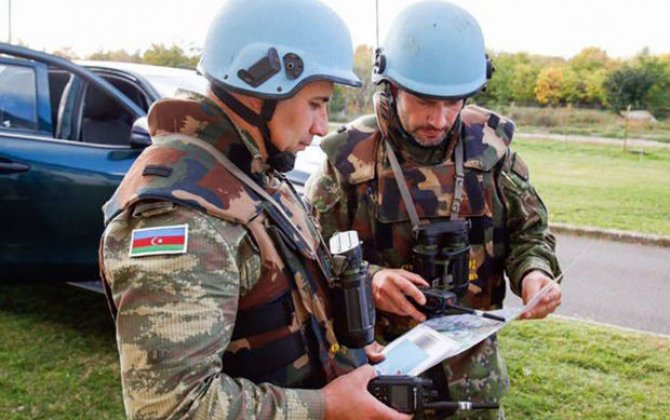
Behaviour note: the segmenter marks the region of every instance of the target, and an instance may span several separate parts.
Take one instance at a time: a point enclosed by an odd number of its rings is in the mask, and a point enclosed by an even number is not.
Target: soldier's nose
[[[431,110],[428,115],[428,121],[430,125],[437,129],[443,129],[447,126],[448,122],[448,117],[449,109],[441,105],[436,105]]]

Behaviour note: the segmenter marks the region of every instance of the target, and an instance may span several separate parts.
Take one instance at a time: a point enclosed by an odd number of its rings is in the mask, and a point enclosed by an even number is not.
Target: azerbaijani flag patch
[[[140,229],[133,230],[131,240],[129,257],[137,257],[153,255],[182,254],[186,252],[188,239],[188,225],[177,225],[175,226],[170,226]]]

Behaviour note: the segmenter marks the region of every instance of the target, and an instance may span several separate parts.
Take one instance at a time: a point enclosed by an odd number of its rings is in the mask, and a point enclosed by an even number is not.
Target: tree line
[[[195,69],[200,58],[200,51],[195,47],[176,44],[169,46],[162,44],[152,44],[150,48],[141,53],[137,51],[133,53],[128,52],[122,49],[114,50],[105,50],[101,49],[91,54],[83,56],[77,55],[69,46],[52,52],[52,54],[72,60],[77,59],[108,61],[127,62],[171,67]]]
[[[670,54],[652,55],[647,48],[642,50],[635,56],[624,60],[609,57],[603,49],[589,46],[570,59],[520,53],[490,53],[496,70],[485,91],[476,97],[477,103],[490,106],[511,104],[534,106],[567,106],[608,109],[618,112],[630,106],[634,109],[646,109],[658,116],[670,116]],[[336,119],[344,119],[372,111],[372,95],[376,88],[370,81],[373,58],[373,47],[361,45],[355,49],[355,71],[363,82],[363,88],[358,90],[336,86],[330,109]],[[183,68],[196,68],[201,51],[189,46],[154,44],[144,52],[129,53],[124,50],[107,51],[101,50],[82,58],[93,60],[124,61]],[[77,58],[68,47],[53,53],[70,58]]]
[[[670,54],[654,56],[645,48],[634,57],[626,60],[612,58],[602,49],[589,46],[570,59],[518,53],[490,53],[496,70],[485,91],[477,96],[476,102],[485,105],[507,105],[511,103],[528,106],[561,106],[570,105],[576,107],[608,109],[618,112],[630,106],[634,109],[646,109],[659,116],[670,116]],[[363,89],[355,90],[337,87],[331,110],[336,113],[345,113],[349,116],[372,111],[370,98],[376,87],[369,82],[371,72],[373,49],[364,45],[357,48],[355,54],[355,71],[364,82]]]

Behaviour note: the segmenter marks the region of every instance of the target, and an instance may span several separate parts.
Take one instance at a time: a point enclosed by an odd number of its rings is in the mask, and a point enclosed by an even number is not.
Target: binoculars
[[[458,219],[427,224],[419,226],[415,232],[416,241],[413,249],[412,264],[414,272],[420,275],[429,282],[430,288],[421,290],[426,297],[426,304],[416,306],[429,317],[447,314],[452,307],[467,294],[469,280],[469,221]]]

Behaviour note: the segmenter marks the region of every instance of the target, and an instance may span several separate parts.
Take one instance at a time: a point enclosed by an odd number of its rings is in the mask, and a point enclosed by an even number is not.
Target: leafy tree
[[[492,53],[490,55],[495,67],[495,71],[492,78],[489,82],[485,92],[477,96],[477,102],[483,104],[489,103],[506,104],[514,100],[510,87],[513,76],[515,62],[514,55],[508,54],[501,54],[497,55]]]
[[[115,50],[110,50],[106,51],[101,49],[89,55],[87,59],[91,60],[106,61],[129,62],[136,63],[140,63],[142,60],[138,50],[133,55],[123,49]]]
[[[529,62],[517,63],[514,67],[512,73],[513,75],[510,82],[510,89],[513,100],[518,103],[530,104],[535,102],[536,98],[535,97],[534,87],[537,81],[541,69],[536,64],[529,61]]]
[[[634,58],[634,64],[647,73],[653,81],[653,83],[649,90],[645,95],[643,101],[646,108],[652,111],[656,111],[660,109],[666,109],[670,108],[670,61],[665,61],[660,57],[652,56],[648,49],[644,49]]]
[[[56,56],[70,60],[75,60],[79,58],[78,56],[71,47],[67,46],[68,47],[63,47],[56,50],[51,53],[52,54]]]
[[[572,69],[578,73],[595,71],[608,66],[611,61],[609,57],[605,51],[596,47],[587,47],[582,50],[569,61],[569,64]]]
[[[590,104],[604,106],[607,104],[607,95],[604,87],[604,83],[608,75],[609,70],[602,68],[604,69],[599,69],[587,74],[585,77],[585,93],[584,100],[586,104]]]
[[[353,89],[345,87],[341,88],[342,97],[345,104],[343,110],[344,112],[343,119],[350,119],[351,117],[373,112],[372,99],[373,94],[376,88],[371,79],[371,74],[373,62],[373,48],[367,45],[360,45],[355,49],[354,58],[354,71],[361,80],[363,84],[362,89]]]
[[[345,100],[343,91],[345,88],[338,84],[335,84],[333,94],[331,100],[329,101],[328,108],[329,114],[331,119],[344,119],[342,115],[344,111],[345,105]]]
[[[566,67],[563,72],[563,82],[560,88],[560,97],[563,102],[571,104],[578,104],[585,103],[586,95],[586,75],[582,72],[577,72],[573,67]]]
[[[162,44],[153,44],[149,49],[145,51],[142,57],[142,62],[148,64],[181,68],[195,68],[200,58],[196,56],[189,56],[184,52],[183,48],[175,44],[170,47],[167,47]]]
[[[562,88],[565,80],[564,71],[562,67],[549,67],[540,71],[535,88],[536,98],[540,104],[556,104],[560,103],[563,96]]]
[[[608,103],[612,109],[618,112],[624,109],[629,105],[635,108],[645,108],[645,98],[653,87],[655,80],[654,76],[648,71],[641,67],[634,67],[627,64],[622,67],[610,73],[604,83]]]
[[[553,58],[534,56],[524,53],[520,53],[510,54],[502,53],[500,54],[491,54],[492,59],[496,70],[492,78],[489,82],[486,92],[478,96],[477,101],[481,103],[493,102],[499,104],[507,104],[511,102],[515,102],[531,104],[536,102],[534,90],[534,87],[541,68],[547,60],[553,60]]]
[[[612,61],[604,50],[594,47],[589,47],[584,49],[566,63],[564,74],[564,80],[561,97],[564,102],[572,104],[583,105],[588,104],[603,105],[605,102],[605,97],[602,85],[606,77],[606,71],[612,65]]]

